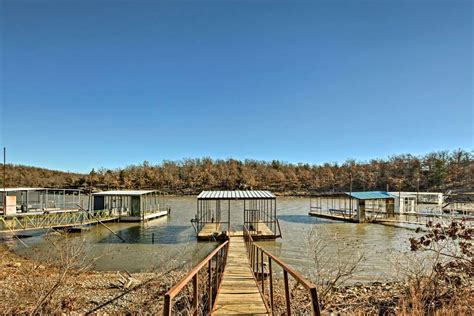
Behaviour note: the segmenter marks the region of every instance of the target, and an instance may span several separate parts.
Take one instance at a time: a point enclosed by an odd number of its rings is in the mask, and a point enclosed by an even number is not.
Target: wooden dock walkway
[[[259,290],[248,260],[245,242],[243,236],[231,236],[229,239],[229,251],[221,285],[217,295],[212,315],[268,315],[269,313]]]

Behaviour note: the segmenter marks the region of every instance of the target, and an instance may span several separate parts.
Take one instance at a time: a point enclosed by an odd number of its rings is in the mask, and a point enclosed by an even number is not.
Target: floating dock
[[[146,221],[165,216],[169,215],[170,211],[170,209],[166,209],[168,210],[159,211],[146,214],[142,216],[122,216],[120,217],[120,221],[125,222],[135,222]]]
[[[243,225],[252,235],[253,239],[275,239],[281,237],[280,225],[276,216],[276,197],[269,191],[250,190],[248,191],[204,191],[199,194],[197,198],[197,211],[195,217],[191,222],[196,231],[198,240],[202,241],[207,240],[213,240],[231,235],[231,210],[236,204],[240,207],[243,207],[242,215],[243,219]]]

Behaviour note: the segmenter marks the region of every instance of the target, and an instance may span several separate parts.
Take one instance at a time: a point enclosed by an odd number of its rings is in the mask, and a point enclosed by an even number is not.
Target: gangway
[[[165,294],[163,315],[174,315],[184,311],[194,315],[273,315],[278,309],[283,308],[286,315],[296,314],[295,308],[303,308],[293,304],[289,280],[290,276],[301,286],[305,289],[309,303],[305,314],[320,315],[316,287],[298,272],[294,270],[278,258],[255,243],[249,230],[243,225],[243,235],[230,233],[227,240],[222,243]],[[277,286],[274,281],[278,273],[282,271],[285,297],[285,306],[277,306],[274,299],[275,291]]]

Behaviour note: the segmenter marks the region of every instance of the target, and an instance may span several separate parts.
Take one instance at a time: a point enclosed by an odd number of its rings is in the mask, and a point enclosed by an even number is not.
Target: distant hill
[[[81,174],[52,170],[36,167],[20,165],[6,164],[6,187],[56,187],[75,188],[85,184],[85,180],[86,176]],[[3,163],[0,172],[1,184],[3,188]]]
[[[452,152],[441,151],[419,156],[407,154],[393,156],[385,159],[375,159],[365,162],[349,160],[341,164],[327,163],[322,165],[292,164],[275,160],[270,162],[251,160],[242,161],[233,159],[221,160],[214,160],[210,158],[194,159],[186,159],[179,161],[164,161],[155,165],[148,162],[119,169],[100,169],[88,175],[17,165],[7,165],[7,186],[84,187],[89,187],[89,179],[92,179],[93,186],[100,189],[153,188],[176,194],[195,194],[205,189],[265,189],[284,194],[306,194],[313,191],[349,191],[352,173],[352,190],[367,190],[416,191],[418,187],[422,191],[474,190],[474,152],[460,149]]]

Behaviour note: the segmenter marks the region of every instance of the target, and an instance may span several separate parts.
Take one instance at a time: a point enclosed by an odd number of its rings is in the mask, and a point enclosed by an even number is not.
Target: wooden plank
[[[218,234],[221,233],[220,228],[220,224],[218,223],[206,223],[203,228],[199,231],[198,235],[198,239],[206,239],[211,238],[214,234]]]
[[[262,315],[268,315],[269,313],[258,289],[247,258],[246,248],[244,239],[240,236],[231,236],[229,240],[229,249],[226,266],[224,272],[221,286],[217,295],[212,315],[241,315],[245,314]]]

